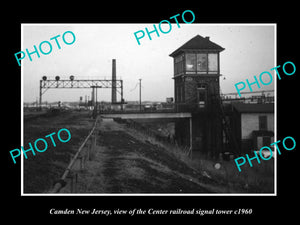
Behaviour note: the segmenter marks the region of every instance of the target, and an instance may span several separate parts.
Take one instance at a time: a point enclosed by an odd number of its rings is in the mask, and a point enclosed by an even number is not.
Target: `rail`
[[[97,117],[95,121],[94,125],[92,129],[79,148],[76,153],[72,158],[68,166],[60,179],[55,183],[53,189],[49,192],[52,193],[56,193],[60,192],[61,188],[63,188],[66,184],[66,180],[75,162],[78,158],[79,154],[81,153],[87,142],[94,132],[96,128],[99,117]],[[76,178],[77,180],[77,175]],[[73,179],[72,182],[73,184]]]

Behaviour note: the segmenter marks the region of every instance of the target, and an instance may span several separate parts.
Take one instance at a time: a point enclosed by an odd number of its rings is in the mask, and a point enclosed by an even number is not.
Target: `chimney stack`
[[[117,102],[116,95],[116,60],[114,59],[112,59],[112,97],[111,101],[112,103],[116,103]]]

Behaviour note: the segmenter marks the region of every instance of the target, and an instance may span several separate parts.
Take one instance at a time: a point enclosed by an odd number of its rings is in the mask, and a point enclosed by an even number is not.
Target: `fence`
[[[78,179],[78,171],[83,170],[85,167],[86,160],[90,160],[94,157],[96,145],[97,137],[97,129],[96,129],[99,117],[97,117],[94,124],[92,129],[79,148],[74,156],[71,156],[70,162],[68,166],[60,179],[55,183],[53,189],[49,192],[52,193],[59,193],[62,188],[66,186],[67,182],[68,181],[65,180],[70,179],[70,192],[77,192],[77,186],[76,186]],[[77,168],[73,168],[76,164]]]

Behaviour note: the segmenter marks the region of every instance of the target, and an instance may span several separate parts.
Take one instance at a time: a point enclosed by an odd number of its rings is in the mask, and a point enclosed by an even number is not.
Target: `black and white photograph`
[[[27,2],[25,7],[18,5],[4,8],[8,12],[2,15],[3,28],[3,86],[1,90],[3,129],[3,173],[2,186],[5,197],[3,215],[9,219],[20,217],[21,221],[59,223],[63,220],[70,223],[112,223],[115,219],[124,223],[138,219],[143,223],[153,220],[160,223],[165,219],[169,224],[174,219],[185,223],[189,221],[215,223],[215,219],[222,222],[240,222],[271,223],[280,219],[292,219],[297,216],[297,173],[298,169],[297,134],[297,75],[298,58],[296,5],[286,2],[265,5],[253,2],[236,4],[232,3],[207,2],[160,4],[139,2],[135,3],[106,2],[54,3],[43,6]]]
[[[256,156],[253,152],[274,142],[275,110],[274,70],[269,69],[276,67],[276,24],[179,24],[166,22],[159,27],[152,24],[22,24],[22,45],[27,47],[25,57],[21,60],[23,77],[23,142],[25,150],[29,142],[34,146],[32,151],[25,152],[28,158],[23,160],[23,194],[30,194],[148,194],[210,194],[276,194],[276,151],[266,149],[263,153],[268,154],[270,160],[258,159],[243,161],[242,155]],[[70,141],[61,144],[59,135],[64,135],[63,140],[70,136]],[[135,31],[150,35],[138,39],[141,35],[134,35]],[[57,132],[64,127],[71,133]],[[168,35],[160,32],[169,30]],[[240,156],[240,161],[233,161]],[[269,72],[260,76],[263,71]]]

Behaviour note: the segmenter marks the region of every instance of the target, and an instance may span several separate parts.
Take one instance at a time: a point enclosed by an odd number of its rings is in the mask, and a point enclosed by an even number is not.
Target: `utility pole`
[[[39,109],[37,110],[41,111],[42,109],[42,80],[40,80],[40,86],[39,99]]]
[[[142,110],[141,99],[141,80],[143,79],[139,79],[139,102],[140,112]]]
[[[92,90],[92,102],[94,103],[92,103],[94,107],[93,112],[93,117],[96,118],[96,116],[98,113],[98,105],[97,94],[97,90],[98,88],[102,88],[102,86],[100,86],[94,85],[96,86],[91,86]],[[95,90],[96,88],[96,92]]]

